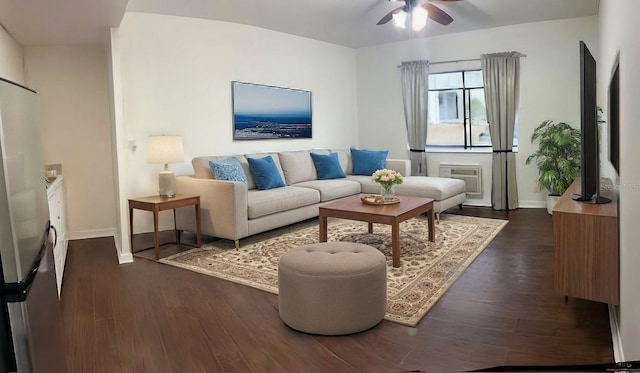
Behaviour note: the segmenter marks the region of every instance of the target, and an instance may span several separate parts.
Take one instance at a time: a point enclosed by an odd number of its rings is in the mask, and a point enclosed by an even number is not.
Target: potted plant
[[[581,165],[580,161],[581,151],[580,131],[566,123],[562,122],[556,123],[550,120],[545,120],[532,132],[531,143],[538,142],[538,149],[525,160],[528,166],[533,160],[538,167],[539,173],[537,181],[539,186],[548,190],[547,203],[547,209],[550,214],[557,201],[579,174]]]

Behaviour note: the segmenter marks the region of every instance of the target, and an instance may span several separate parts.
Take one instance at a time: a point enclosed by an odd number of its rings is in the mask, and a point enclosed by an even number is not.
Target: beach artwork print
[[[296,139],[312,138],[312,125],[311,92],[309,91],[232,81],[232,88],[234,140],[285,139]]]

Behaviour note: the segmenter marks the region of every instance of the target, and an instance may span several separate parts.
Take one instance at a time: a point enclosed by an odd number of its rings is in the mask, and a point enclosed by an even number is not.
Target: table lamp
[[[159,195],[162,197],[175,197],[175,175],[168,167],[168,163],[184,162],[184,156],[182,140],[181,136],[163,136],[150,136],[148,142],[148,163],[155,163],[164,164],[164,168],[159,174]]]

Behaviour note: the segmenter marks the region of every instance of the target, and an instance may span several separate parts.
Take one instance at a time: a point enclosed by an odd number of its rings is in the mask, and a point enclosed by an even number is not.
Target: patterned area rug
[[[501,220],[442,214],[440,224],[436,224],[436,243],[428,242],[427,217],[421,216],[401,223],[401,268],[392,268],[390,226],[375,224],[373,234],[367,233],[367,223],[348,220],[328,218],[328,241],[345,241],[362,243],[378,248],[387,256],[387,293],[388,301],[385,319],[409,326],[415,326],[429,310],[508,222]],[[233,241],[221,240],[162,259],[160,262],[278,294],[278,275],[277,270],[279,257],[287,251],[298,246],[318,242],[318,220],[312,220],[243,239],[239,250],[234,249]]]

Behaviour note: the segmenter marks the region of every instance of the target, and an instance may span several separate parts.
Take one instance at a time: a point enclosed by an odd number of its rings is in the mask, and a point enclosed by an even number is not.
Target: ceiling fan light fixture
[[[419,31],[423,29],[426,25],[428,14],[427,10],[423,8],[418,6],[419,7],[415,7],[412,11],[412,29],[415,31]]]
[[[404,30],[407,17],[407,13],[403,10],[400,11],[392,15],[393,21],[396,26],[402,28]]]

